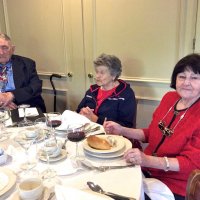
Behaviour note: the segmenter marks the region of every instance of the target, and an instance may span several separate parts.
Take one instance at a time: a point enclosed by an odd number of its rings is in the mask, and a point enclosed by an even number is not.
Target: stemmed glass
[[[51,112],[47,113],[47,126],[51,127],[52,131],[55,132],[55,128],[61,125],[61,113],[57,112]]]
[[[46,117],[42,117],[40,118],[39,118],[34,121],[34,125],[38,136],[42,135],[44,137],[42,138],[48,137],[48,132],[47,123],[47,119]]]
[[[57,112],[50,112],[48,113],[47,114],[47,126],[50,127],[51,131],[51,134],[54,138],[57,143],[57,141],[55,133],[55,128],[61,125],[62,121],[61,123],[61,113]]]
[[[22,104],[18,106],[18,108],[22,108],[23,109],[24,117],[22,121],[20,121],[18,125],[21,126],[25,126],[23,125],[28,126],[34,125],[33,124],[33,122],[32,121],[27,119],[26,114],[26,108],[29,108],[31,106],[28,104]]]
[[[85,139],[85,129],[83,125],[77,125],[79,126],[69,128],[67,136],[69,141],[77,143],[76,144],[76,152],[75,156],[72,156],[71,159],[75,161],[78,165],[78,162],[76,161],[80,160],[84,160],[84,156],[82,156],[79,154],[78,143],[84,139]]]
[[[44,179],[48,179],[50,182],[50,179],[55,177],[57,175],[56,171],[51,168],[50,167],[50,156],[55,152],[58,150],[58,146],[56,142],[54,137],[50,134],[49,136],[44,138],[44,142],[41,148],[41,150],[42,156],[46,157],[47,164],[47,168],[46,170],[42,172],[42,178]]]
[[[24,129],[20,131],[20,137],[16,137],[15,139],[24,150],[25,151],[26,159],[24,163],[22,163],[20,167],[22,170],[19,175],[20,177],[20,178],[37,177],[39,173],[38,172],[38,171],[33,168],[36,167],[37,163],[37,136],[33,137],[27,137],[28,135],[26,134],[30,133],[29,130],[25,129]],[[36,131],[34,130],[32,129],[32,131]]]
[[[52,155],[52,152],[56,151],[58,148],[58,146],[54,136],[51,131],[48,131],[47,126],[49,122],[48,123],[48,118],[44,117],[41,118],[37,119],[36,119],[34,123],[35,126],[38,133],[39,134],[43,133],[43,139],[44,137],[43,143],[39,152],[40,156],[45,157],[47,162],[47,169],[44,171],[43,171],[41,175],[43,179],[48,179],[48,181],[49,181],[56,176],[56,171],[50,168],[50,155]]]
[[[0,141],[3,141],[7,139],[7,136],[4,134],[6,133],[5,128],[5,121],[9,119],[11,115],[10,112],[10,110],[6,108],[2,107],[0,107],[0,134],[1,132],[0,137]]]
[[[36,162],[32,161],[31,162],[29,158],[29,154],[28,152],[31,146],[35,141],[35,139],[22,139],[19,141],[18,142],[25,151],[26,157],[26,162],[21,164],[21,169],[25,170],[29,170],[35,167],[36,166]]]

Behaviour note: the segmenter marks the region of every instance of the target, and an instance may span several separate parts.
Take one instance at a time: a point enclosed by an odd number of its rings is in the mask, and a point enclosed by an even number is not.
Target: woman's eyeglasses
[[[158,126],[164,136],[168,136],[168,137],[172,135],[174,131],[174,130],[167,127],[166,126],[164,122],[162,121],[161,120],[158,124]]]

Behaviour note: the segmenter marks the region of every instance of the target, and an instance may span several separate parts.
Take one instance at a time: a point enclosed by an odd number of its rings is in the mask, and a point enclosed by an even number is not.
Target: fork
[[[92,128],[90,128],[86,130],[85,129],[85,133],[89,133],[94,132],[98,130],[100,130],[100,126],[97,126],[91,129]]]

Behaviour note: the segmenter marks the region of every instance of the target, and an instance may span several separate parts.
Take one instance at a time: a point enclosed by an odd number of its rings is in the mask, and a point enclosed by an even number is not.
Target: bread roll
[[[111,149],[112,146],[106,139],[98,137],[99,136],[91,135],[93,136],[89,136],[87,139],[88,145],[93,148],[101,150],[107,150]]]

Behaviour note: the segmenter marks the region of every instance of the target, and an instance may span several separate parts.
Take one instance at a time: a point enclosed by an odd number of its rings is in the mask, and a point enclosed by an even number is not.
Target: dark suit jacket
[[[41,112],[46,112],[46,109],[44,101],[42,97],[41,98],[42,86],[42,82],[39,78],[36,70],[36,66],[35,61],[31,60],[31,59],[16,55],[13,55],[11,58],[13,73],[13,77],[16,90],[11,91],[14,95],[15,98],[14,101],[17,105],[24,104],[30,104],[31,107],[38,107],[43,111]]]

